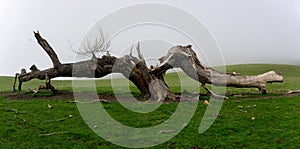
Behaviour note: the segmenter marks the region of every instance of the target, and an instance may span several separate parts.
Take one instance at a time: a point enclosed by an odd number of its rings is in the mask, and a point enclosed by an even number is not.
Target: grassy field
[[[300,141],[300,95],[290,96],[284,96],[281,94],[291,90],[300,90],[300,66],[278,65],[255,65],[236,65],[227,67],[227,72],[236,72],[246,75],[253,75],[272,70],[280,71],[283,75],[285,79],[283,83],[275,83],[267,86],[268,95],[253,95],[253,92],[257,92],[257,89],[247,89],[227,88],[228,100],[224,102],[220,113],[221,117],[218,117],[214,123],[206,132],[199,134],[198,129],[207,105],[200,101],[193,117],[189,124],[175,137],[167,142],[152,148],[264,148],[300,148],[299,139]],[[74,99],[47,98],[49,93],[43,92],[39,96],[29,100],[7,100],[4,94],[0,95],[0,148],[122,148],[113,144],[96,135],[87,125],[82,118],[75,103],[67,102]],[[163,104],[156,110],[152,112],[144,114],[132,112],[123,107],[117,102],[103,103],[103,105],[110,115],[122,123],[134,127],[148,127],[157,125],[170,117],[177,107],[178,103],[173,103]],[[184,76],[179,78],[177,74],[173,73],[166,76],[166,81],[172,90],[179,93],[181,89],[179,79],[184,79],[187,84],[195,84],[195,82]],[[96,80],[97,93],[102,94],[112,95],[111,80]],[[13,77],[0,77],[0,92],[10,92],[12,89]],[[72,91],[72,81],[53,80],[53,85],[64,91]],[[32,88],[36,87],[43,82],[35,79],[23,85],[24,95],[28,87]],[[139,96],[139,92],[131,83],[130,90],[134,96]],[[195,90],[192,88],[187,88],[187,90]],[[26,96],[32,96],[30,93]],[[51,108],[47,107],[51,104]],[[255,120],[251,119],[255,116]]]

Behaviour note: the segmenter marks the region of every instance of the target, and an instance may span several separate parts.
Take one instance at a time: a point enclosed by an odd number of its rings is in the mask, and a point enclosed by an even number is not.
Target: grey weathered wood
[[[140,52],[139,45],[138,48],[139,58],[135,57],[131,55],[126,55],[122,57],[118,58],[108,55],[109,56],[104,55],[100,58],[97,58],[94,56],[89,60],[72,63],[66,63],[62,64],[59,60],[55,52],[47,41],[40,36],[39,32],[34,33],[37,40],[40,45],[46,52],[51,59],[53,64],[53,68],[46,69],[40,71],[35,65],[31,67],[32,71],[27,73],[15,74],[19,81],[19,85],[18,90],[21,90],[22,83],[34,79],[46,80],[46,81],[50,82],[50,79],[58,77],[79,77],[96,78],[100,78],[105,76],[113,72],[123,74],[127,78],[133,82],[141,92],[143,97],[147,99],[150,98],[161,100],[165,99],[166,97],[174,99],[175,95],[167,86],[163,80],[158,82],[158,78],[163,75],[158,74],[157,76],[151,73],[146,64]],[[54,90],[54,88],[50,85],[48,85],[49,89]],[[14,89],[15,91],[15,84]]]
[[[262,74],[252,76],[246,75],[241,75],[226,73],[219,72],[212,68],[205,66],[197,57],[196,53],[192,49],[192,45],[186,46],[177,46],[173,47],[168,51],[167,55],[160,59],[161,63],[154,71],[156,73],[160,73],[169,69],[176,67],[180,68],[189,76],[195,80],[200,82],[203,84],[211,84],[217,86],[225,86],[243,88],[248,88],[255,87],[259,89],[260,93],[266,94],[266,84],[274,82],[283,82],[283,77],[281,74],[274,71],[270,71]]]
[[[273,71],[267,72],[266,73],[253,76],[245,76],[220,72],[217,71],[212,68],[205,66],[197,57],[196,53],[192,50],[192,46],[176,46],[171,48],[166,55],[160,59],[161,63],[158,67],[149,69],[141,53],[140,46],[137,46],[138,58],[133,56],[131,51],[129,55],[118,58],[110,55],[104,55],[100,58],[97,58],[94,54],[90,60],[89,60],[72,63],[61,63],[58,58],[55,52],[47,41],[41,37],[38,31],[34,35],[40,45],[49,56],[53,64],[53,68],[49,68],[45,70],[39,70],[34,64],[31,68],[32,72],[27,72],[23,68],[20,74],[17,73],[13,88],[15,91],[16,78],[19,82],[18,90],[21,90],[22,83],[34,79],[46,80],[46,88],[55,91],[55,88],[50,83],[50,79],[58,77],[76,77],[99,78],[103,77],[113,72],[122,74],[136,85],[141,92],[142,96],[147,99],[150,98],[160,101],[164,100],[165,98],[176,99],[175,95],[164,81],[164,75],[167,70],[177,67],[182,69],[187,75],[203,84],[210,84],[218,86],[245,87],[255,87],[259,89],[262,94],[266,94],[266,84],[274,82],[282,82],[283,78],[280,74]]]

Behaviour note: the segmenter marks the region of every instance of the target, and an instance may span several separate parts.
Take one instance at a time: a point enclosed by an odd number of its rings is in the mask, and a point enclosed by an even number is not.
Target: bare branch
[[[83,46],[83,49],[78,49],[80,50],[76,51],[76,54],[90,56],[95,56],[96,52],[97,53],[107,52],[110,46],[110,42],[105,40],[104,31],[99,27],[97,27],[97,35],[91,39],[90,38],[86,40]]]
[[[58,68],[61,64],[61,62],[60,62],[58,57],[48,42],[40,36],[39,31],[35,32],[34,31],[34,35],[38,42],[44,50],[47,53],[51,60],[53,64],[54,68]]]
[[[41,134],[40,133],[39,137],[48,136],[50,136],[58,134],[65,134],[70,132],[51,132],[53,133]]]

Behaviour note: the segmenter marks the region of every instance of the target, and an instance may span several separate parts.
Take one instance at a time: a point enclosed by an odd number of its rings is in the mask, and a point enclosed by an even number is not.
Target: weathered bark
[[[40,45],[46,52],[51,59],[53,64],[53,68],[48,69],[40,71],[35,65],[31,66],[31,72],[27,73],[23,71],[21,74],[15,74],[19,81],[19,85],[18,90],[21,90],[22,83],[30,80],[35,78],[42,80],[46,80],[46,84],[52,91],[54,88],[50,84],[50,79],[58,77],[79,77],[96,78],[100,78],[105,76],[111,73],[121,73],[127,78],[133,82],[141,92],[143,97],[147,99],[149,98],[156,99],[161,101],[167,98],[175,99],[175,94],[167,87],[166,83],[162,80],[159,81],[159,78],[161,78],[162,74],[155,75],[151,73],[146,64],[140,52],[139,45],[137,49],[138,50],[139,58],[137,58],[131,55],[126,55],[120,58],[117,58],[113,56],[107,56],[105,55],[100,58],[93,56],[91,60],[83,61],[74,63],[70,63],[62,64],[59,60],[55,52],[47,41],[40,36],[39,32],[35,33],[34,34],[37,40]],[[47,80],[49,83],[47,85]],[[15,91],[15,84],[14,89]]]
[[[34,31],[34,35],[38,42],[44,50],[44,51],[48,52],[47,53],[50,57],[53,64],[54,69],[55,68],[59,68],[61,64],[58,58],[58,57],[48,42],[40,36],[39,32],[35,33]]]
[[[195,80],[198,81],[204,85],[207,84],[211,84],[217,86],[225,86],[242,88],[255,87],[259,89],[260,93],[266,94],[266,84],[274,82],[283,82],[283,78],[281,74],[273,71],[270,71],[263,74],[253,76],[232,74],[219,72],[212,68],[206,66],[199,61],[196,54],[192,49],[191,45],[186,46],[176,46],[172,48],[168,51],[168,54],[160,59],[161,63],[153,72],[156,73],[160,73],[169,69],[176,67],[180,68],[189,76]]]
[[[281,75],[273,71],[254,76],[245,76],[219,72],[201,63],[190,45],[186,46],[176,46],[170,49],[166,55],[160,59],[161,63],[159,66],[153,69],[149,69],[140,51],[139,43],[137,47],[138,57],[139,58],[132,56],[132,52],[128,55],[119,58],[109,55],[105,55],[100,58],[96,58],[94,54],[90,60],[73,63],[68,63],[62,64],[59,60],[55,52],[47,41],[40,36],[39,32],[34,33],[35,37],[40,45],[46,52],[50,58],[53,64],[53,67],[45,70],[40,70],[34,65],[30,67],[31,72],[26,73],[26,69],[22,69],[21,74],[16,74],[15,82],[13,87],[15,91],[15,88],[16,79],[18,78],[19,84],[18,90],[21,90],[22,83],[34,79],[46,80],[46,89],[56,90],[50,83],[50,79],[58,77],[77,77],[100,78],[111,73],[120,73],[134,83],[141,92],[142,96],[147,99],[150,98],[160,101],[164,100],[166,98],[175,99],[176,97],[174,93],[168,87],[164,80],[164,75],[167,70],[177,67],[181,69],[190,77],[199,82],[210,92],[208,88],[205,87],[205,84],[210,84],[218,86],[247,87],[255,87],[259,89],[262,94],[266,94],[266,84],[274,82],[282,82],[283,78]]]

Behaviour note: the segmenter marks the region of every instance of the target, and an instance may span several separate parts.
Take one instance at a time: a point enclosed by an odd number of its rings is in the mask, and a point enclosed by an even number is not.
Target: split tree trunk
[[[281,75],[273,71],[268,72],[257,76],[244,76],[219,72],[209,67],[207,67],[199,61],[195,52],[193,51],[191,46],[176,46],[170,49],[167,55],[161,58],[161,63],[159,66],[152,70],[148,68],[144,59],[140,51],[139,44],[137,48],[138,58],[131,55],[131,53],[119,58],[112,56],[102,56],[100,59],[93,56],[91,60],[84,61],[73,63],[68,63],[62,64],[59,60],[55,52],[47,41],[40,36],[39,32],[33,34],[40,45],[48,55],[50,57],[54,67],[40,71],[35,65],[31,66],[31,72],[26,73],[25,69],[22,69],[21,74],[16,74],[16,80],[18,77],[19,85],[18,90],[21,90],[22,83],[35,78],[37,79],[49,81],[48,89],[53,89],[50,84],[50,79],[58,77],[77,77],[100,78],[111,73],[122,73],[127,78],[134,83],[141,92],[142,96],[147,99],[150,98],[160,101],[164,100],[166,98],[175,99],[176,97],[174,93],[168,87],[164,80],[163,74],[168,70],[177,67],[182,69],[187,75],[203,84],[210,84],[220,86],[245,87],[255,87],[259,89],[262,94],[266,94],[266,84],[274,82],[282,82],[283,78]]]

